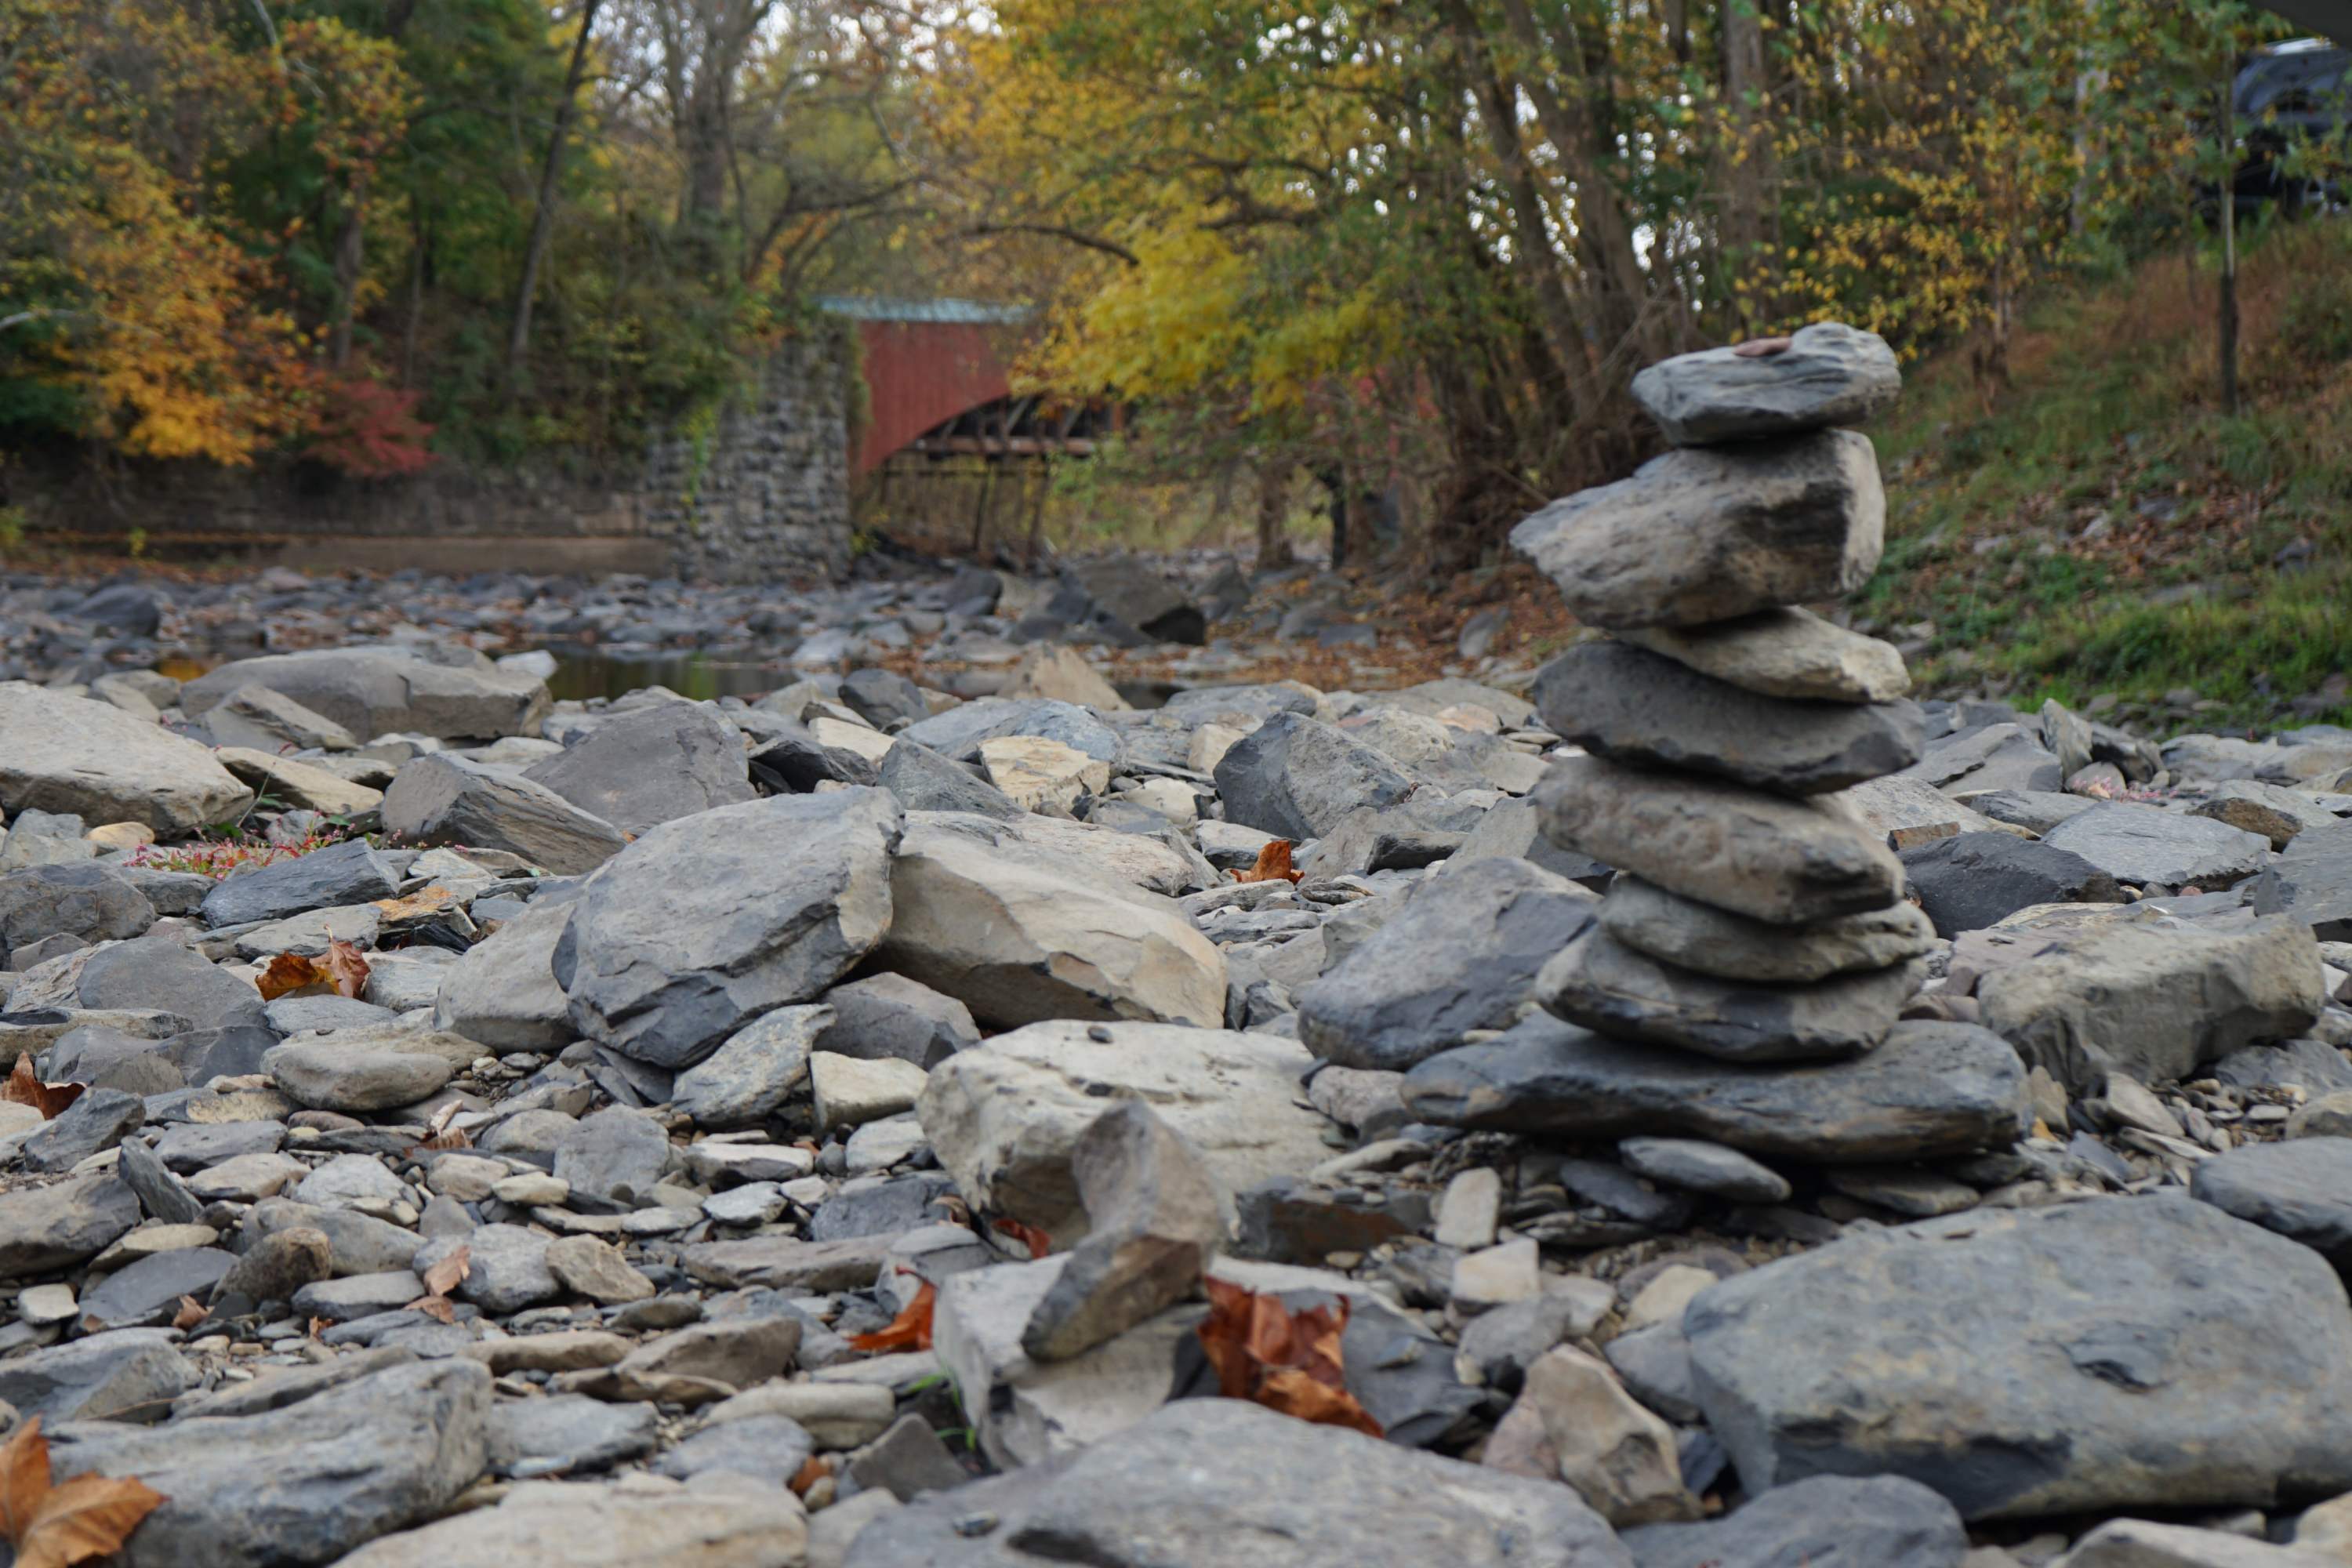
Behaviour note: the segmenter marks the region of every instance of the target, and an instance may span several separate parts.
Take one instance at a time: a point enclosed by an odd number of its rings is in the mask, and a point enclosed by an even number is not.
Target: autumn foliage
[[[39,1416],[34,1416],[0,1446],[0,1534],[15,1550],[15,1568],[67,1568],[116,1552],[147,1515],[170,1500],[135,1479],[81,1475],[54,1484],[48,1446]]]
[[[1344,1426],[1378,1437],[1383,1435],[1379,1424],[1346,1388],[1341,1342],[1350,1311],[1346,1298],[1337,1298],[1331,1306],[1293,1310],[1276,1294],[1261,1294],[1212,1277],[1203,1281],[1212,1310],[1196,1331],[1224,1397],[1247,1400],[1309,1422]]]

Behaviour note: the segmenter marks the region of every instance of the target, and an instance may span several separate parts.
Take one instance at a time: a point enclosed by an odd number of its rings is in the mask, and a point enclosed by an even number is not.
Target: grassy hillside
[[[2195,715],[2200,728],[2352,717],[2352,220],[2333,218],[2283,226],[2251,239],[2242,257],[2244,412],[2233,418],[2219,411],[2214,366],[2216,279],[2209,258],[2192,270],[2179,255],[2151,260],[2121,280],[2045,300],[2032,310],[2011,353],[2011,382],[1987,405],[1960,355],[1916,369],[1895,417],[1877,433],[1889,490],[1889,544],[1881,572],[1854,606],[1868,628],[1906,643],[1928,689],[2080,703],[2109,692],[2155,728]]]

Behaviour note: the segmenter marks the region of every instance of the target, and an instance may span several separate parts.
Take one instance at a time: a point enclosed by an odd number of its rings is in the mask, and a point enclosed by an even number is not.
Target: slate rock
[[[956,1052],[980,1043],[980,1032],[969,1008],[958,1000],[900,974],[880,973],[833,987],[823,999],[832,1016],[812,1044],[814,1050],[869,1059],[890,1057],[930,1068]]]
[[[565,1133],[554,1151],[553,1173],[569,1184],[573,1191],[631,1205],[648,1197],[668,1166],[669,1142],[662,1122],[648,1112],[615,1106],[582,1119]]]
[[[566,751],[525,768],[522,777],[545,787],[583,812],[631,836],[640,836],[661,823],[719,806],[753,800],[740,732],[709,707],[694,702],[659,702],[611,717]]]
[[[204,1206],[168,1169],[153,1149],[140,1140],[129,1139],[121,1143],[118,1170],[124,1182],[131,1187],[148,1215],[167,1224],[192,1224],[200,1220]]]
[[[33,866],[0,876],[0,949],[19,949],[48,937],[65,933],[92,943],[142,936],[156,919],[155,908],[132,881],[107,866],[85,862]]]
[[[572,1021],[582,1034],[640,1061],[672,1068],[692,1066],[752,1017],[777,1006],[812,999],[874,950],[891,928],[891,858],[903,830],[897,801],[879,790],[846,790],[815,795],[777,797],[708,811],[657,826],[629,846],[587,887],[555,955],[554,972],[570,998]]]
[[[2052,1568],[2331,1568],[2343,1561],[2339,1550],[2326,1550],[2327,1542],[2307,1551],[2300,1527],[2293,1548],[2269,1545],[2230,1529],[2203,1529],[2131,1519],[2109,1521],[2086,1534]]]
[[[658,1439],[658,1416],[651,1404],[612,1403],[579,1394],[559,1394],[543,1398],[498,1401],[491,1408],[486,1428],[486,1451],[490,1468],[504,1474],[540,1477],[603,1470],[651,1452]]]
[[[1925,720],[1917,705],[1905,700],[1868,703],[1826,702],[1761,696],[1624,642],[1603,639],[1577,644],[1547,664],[1536,678],[1535,697],[1546,728],[1596,752],[1632,766],[1686,769],[1795,796],[1815,795],[1901,770],[1919,760]]]
[[[1777,985],[1726,980],[1663,963],[1616,941],[1605,929],[1592,929],[1580,934],[1546,964],[1534,988],[1544,1007],[1570,1022],[1618,1037],[1675,1046],[1721,1060],[1750,1062],[1815,1060],[1858,1056],[1879,1042],[1927,975],[1920,959],[1877,970],[1850,972],[1809,984]]]
[[[499,1222],[477,1226],[462,1238],[428,1241],[419,1248],[410,1267],[421,1278],[460,1245],[468,1250],[468,1271],[455,1293],[491,1315],[502,1317],[557,1298],[562,1291],[548,1264],[549,1237],[521,1226]]]
[[[657,1563],[682,1568],[800,1568],[810,1557],[808,1514],[794,1497],[763,1488],[654,1490],[545,1482],[514,1488],[498,1507],[474,1510],[373,1542],[341,1561],[337,1568],[520,1568],[528,1564],[563,1564],[565,1568],[635,1568]]]
[[[2352,1061],[2347,1061],[2342,1051],[2317,1039],[2297,1038],[2273,1045],[2249,1046],[2230,1053],[2211,1064],[2210,1075],[2226,1086],[2240,1088],[2275,1088],[2292,1084],[2303,1088],[2310,1097],[2352,1089]]]
[[[2309,828],[2297,834],[2276,861],[2264,868],[2252,884],[2250,901],[2258,914],[2289,914],[2310,927],[2321,941],[2352,941],[2352,822]]]
[[[2011,1146],[2028,1126],[2025,1072],[2015,1053],[1998,1036],[1969,1025],[1914,1021],[1896,1024],[1877,1048],[1853,1061],[1777,1067],[1727,1063],[1600,1036],[1538,1014],[1494,1040],[1433,1057],[1406,1075],[1402,1093],[1411,1115],[1437,1125],[1593,1137],[1673,1133],[1716,1142],[1754,1154],[1829,1163],[1920,1159]]]
[[[1632,1561],[1605,1524],[1567,1489],[1411,1451],[1330,1426],[1307,1426],[1238,1400],[1181,1400],[1045,1470],[1021,1471],[919,1499],[871,1522],[851,1543],[845,1568],[1043,1568],[1044,1563],[1082,1561],[1106,1568],[1224,1568],[1241,1561],[1265,1562],[1270,1542],[1292,1563],[1346,1563],[1360,1568],[1409,1568],[1439,1560],[1470,1568],[1627,1568]],[[958,1525],[984,1515],[997,1525],[982,1533]]]
[[[140,1205],[131,1189],[110,1173],[96,1172],[40,1187],[16,1190],[0,1205],[0,1279],[21,1279],[79,1264],[96,1255],[140,1221]]]
[[[202,726],[216,747],[248,749],[275,756],[288,750],[350,751],[358,743],[355,737],[342,725],[263,685],[248,684],[233,690],[205,710]]]
[[[785,1415],[755,1415],[706,1427],[663,1453],[653,1468],[657,1474],[682,1480],[706,1474],[723,1473],[779,1489],[786,1487],[813,1454],[814,1445],[807,1431]]]
[[[568,998],[553,973],[554,953],[569,930],[575,904],[541,899],[463,953],[444,970],[433,1005],[433,1026],[478,1042],[495,1052],[551,1049],[574,1039]]]
[[[2302,1243],[2344,1269],[2352,1267],[2352,1138],[2306,1135],[2280,1142],[2241,1145],[2197,1166],[2189,1186],[2192,1196],[2242,1219]]]
[[[2061,789],[2065,777],[2055,756],[2042,745],[2037,732],[2018,722],[2006,721],[1979,725],[1927,740],[1920,761],[1900,776],[1919,780],[1957,796],[1989,792],[2048,792]]]
[[[1225,806],[1225,820],[1297,841],[1323,837],[1355,809],[1392,805],[1412,791],[1412,783],[1387,756],[1332,726],[1301,714],[1277,714],[1232,747],[1217,763],[1213,776]]]
[[[1007,736],[1032,736],[1055,741],[1118,768],[1126,751],[1118,731],[1082,707],[1055,700],[985,698],[969,701],[916,723],[900,733],[899,742],[928,747],[959,763],[977,762],[984,742]]]
[[[85,1291],[80,1301],[81,1323],[105,1330],[165,1325],[174,1317],[184,1296],[203,1303],[236,1260],[233,1254],[215,1247],[179,1248],[135,1259]]]
[[[140,821],[166,839],[233,819],[252,804],[255,795],[220,765],[208,749],[108,703],[54,692],[17,681],[0,682],[0,732],[9,739],[0,761],[0,805],[11,818],[26,809],[76,815],[92,824]]]
[[[1689,774],[1641,771],[1589,755],[1556,758],[1535,795],[1549,837],[1681,896],[1769,923],[1800,924],[1883,909],[1897,900],[1900,862],[1843,816],[1814,803],[1784,799]]]
[[[877,783],[898,800],[905,810],[970,813],[1003,820],[1015,820],[1028,814],[1000,791],[962,764],[902,735],[877,770]]]
[[[1890,644],[1849,630],[1800,607],[1762,610],[1730,619],[1678,627],[1656,626],[1619,631],[1617,638],[1747,691],[1775,698],[1846,702],[1892,701],[1907,694],[1911,682],[1900,652]]]
[[[67,1171],[91,1156],[116,1146],[130,1132],[143,1125],[146,1113],[142,1097],[115,1089],[100,1087],[85,1090],[69,1107],[48,1121],[22,1144],[22,1157],[26,1170],[46,1173]]]
[[[101,1332],[0,1360],[0,1396],[24,1418],[40,1417],[50,1427],[68,1421],[153,1421],[167,1415],[172,1401],[201,1383],[200,1371],[174,1349],[174,1333],[164,1329],[131,1328]]]
[[[1149,563],[1131,554],[1076,556],[1063,563],[1062,575],[1066,587],[1075,590],[1077,606],[1068,619],[1130,646],[1154,641],[1201,645],[1206,642],[1206,618],[1201,608]]]
[[[1895,354],[1880,335],[1839,322],[1819,322],[1798,329],[1778,353],[1758,355],[1727,346],[1681,354],[1650,364],[1633,376],[1631,395],[1674,446],[1685,447],[1787,437],[1825,426],[1861,425],[1893,405],[1900,393],[1901,376]]]
[[[583,810],[545,786],[518,774],[446,752],[425,754],[401,765],[380,807],[386,830],[413,844],[458,846],[503,850],[562,876],[593,871],[623,848],[625,839],[619,828]]]
[[[1906,1475],[1944,1493],[1968,1520],[2160,1506],[2269,1506],[2283,1494],[2324,1495],[2352,1486],[2352,1310],[2334,1270],[2309,1250],[2179,1194],[2096,1199],[2034,1210],[1978,1211],[1891,1230],[1861,1233],[1724,1280],[1697,1297],[1684,1317],[1701,1405],[1751,1494],[1820,1475]]]
[[[1516,525],[1512,546],[1551,577],[1578,620],[1612,630],[1712,622],[1778,606],[1835,598],[1862,585],[1877,565],[1883,546],[1885,500],[1874,449],[1868,438],[1851,431],[1825,431],[1776,443],[1669,452],[1640,467],[1632,477],[1554,501]]]
[[[1941,937],[1990,927],[2020,910],[2043,903],[2103,903],[2122,901],[2115,877],[2081,857],[2046,841],[2032,842],[2005,832],[1965,832],[1899,852],[1907,884]]]
[[[706,1128],[733,1128],[757,1125],[807,1083],[813,1047],[835,1017],[829,1005],[786,1006],[761,1016],[729,1037],[710,1056],[676,1077],[671,1102]],[[847,987],[837,987],[827,995],[836,995]]]
[[[1485,810],[1448,859],[1448,874],[1454,874],[1490,859],[1527,859],[1543,869],[1596,890],[1606,885],[1613,872],[1594,858],[1557,845],[1542,832],[1538,809],[1534,800],[1505,798]]]
[[[1647,1137],[1625,1139],[1618,1146],[1628,1169],[1650,1180],[1688,1191],[1743,1203],[1779,1203],[1787,1201],[1792,1190],[1789,1180],[1748,1156],[1720,1144],[1685,1139]]]
[[[298,1104],[316,1109],[350,1112],[375,1111],[415,1103],[439,1090],[454,1074],[452,1063],[439,1056],[383,1047],[339,1044],[333,1036],[282,1043],[265,1055],[261,1065],[278,1089]]]
[[[94,1009],[142,1009],[175,1014],[195,1028],[266,1025],[265,1005],[252,984],[216,966],[188,946],[181,933],[163,931],[94,952],[81,966],[74,991],[83,1007]]]
[[[1884,969],[1926,953],[1934,946],[1935,931],[1918,906],[1905,902],[1803,926],[1771,925],[1673,894],[1628,874],[1612,880],[1597,911],[1601,929],[1623,946],[1678,968],[1728,980],[1778,984],[1813,982],[1853,972]]]
[[[2122,883],[2137,886],[2157,883],[2174,889],[2192,883],[2212,891],[2265,868],[2270,857],[2268,839],[2217,821],[2123,802],[2110,802],[2067,819],[2044,835],[2043,845],[2074,853]]]
[[[467,1360],[448,1360],[391,1368],[321,1392],[285,1408],[243,1416],[190,1417],[143,1430],[110,1423],[65,1423],[48,1431],[56,1473],[137,1477],[169,1500],[143,1521],[116,1557],[123,1568],[260,1568],[330,1563],[376,1537],[437,1515],[484,1468],[484,1426],[491,1398],[489,1373]]]
[[[1969,1540],[1957,1510],[1941,1494],[1913,1480],[1893,1475],[1859,1479],[1824,1475],[1772,1489],[1718,1520],[1643,1526],[1623,1533],[1637,1568],[1958,1568],[1969,1552]]]
[[[1591,923],[1596,901],[1586,891],[1526,861],[1497,860],[1476,875],[1434,877],[1412,889],[1400,912],[1298,994],[1299,1039],[1314,1053],[1345,1067],[1401,1071],[1461,1042],[1465,1031],[1507,1027],[1534,992],[1537,973],[1552,955]]]
[[[415,1232],[351,1209],[307,1204],[278,1196],[258,1201],[247,1214],[242,1226],[247,1250],[260,1238],[296,1229],[316,1230],[329,1237],[334,1278],[349,1278],[406,1270],[421,1240]]]
[[[283,859],[226,878],[203,902],[205,923],[218,927],[257,921],[272,921],[313,910],[367,903],[396,897],[400,884],[373,847],[362,838],[352,838],[307,854]]]
[[[2190,816],[2206,817],[2267,837],[2273,849],[2283,850],[2305,830],[2338,828],[2341,820],[2306,792],[2251,780],[2230,780],[2218,784],[2206,798],[2189,808]],[[2352,844],[2352,837],[2339,840]]]
[[[411,647],[378,646],[310,650],[235,660],[182,687],[181,704],[194,718],[249,683],[277,691],[342,726],[362,741],[391,732],[421,733],[446,740],[535,734],[551,699],[543,682],[528,673],[497,668],[479,654],[445,645]]]

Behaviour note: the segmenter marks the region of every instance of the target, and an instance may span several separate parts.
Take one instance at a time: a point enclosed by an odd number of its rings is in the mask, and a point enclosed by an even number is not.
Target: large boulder
[[[108,703],[65,695],[10,680],[0,687],[0,805],[9,816],[29,809],[79,816],[89,823],[141,822],[166,839],[235,817],[253,804],[254,794],[225,770],[205,748]]]
[[[2352,1310],[2335,1271],[2312,1251],[2179,1194],[2105,1198],[2041,1209],[1976,1212],[1843,1239],[1724,1280],[1694,1300],[1684,1318],[1697,1401],[1751,1495],[1816,1475],[1901,1474],[1943,1492],[1969,1520],[2160,1506],[2269,1506],[2284,1496],[2324,1496],[2352,1489]]]
[[[1588,625],[1615,629],[1712,622],[1776,606],[1834,598],[1861,586],[1877,565],[1883,547],[1885,500],[1873,444],[1854,431],[1824,431],[1768,445],[1672,451],[1643,465],[1631,478],[1554,501],[1520,522],[1511,533],[1512,545],[1554,580],[1571,612]]]
[[[848,789],[719,807],[656,827],[619,854],[588,884],[554,952],[553,974],[570,999],[570,1018],[579,1033],[638,1059],[671,1068],[691,1066],[751,1018],[774,1007],[812,999],[877,948],[893,921],[890,858],[903,832],[900,810],[892,796],[877,789]]]
[[[2079,856],[2044,842],[2033,842],[2001,831],[1974,831],[1938,838],[1899,853],[1909,889],[1940,936],[1948,937],[1990,927],[2020,910],[2045,903],[2105,903],[2121,901],[2115,878]]]
[[[252,1415],[187,1418],[147,1429],[110,1423],[68,1423],[48,1431],[55,1473],[138,1478],[167,1500],[138,1527],[113,1560],[123,1568],[264,1568],[331,1563],[373,1538],[436,1517],[485,1468],[484,1427],[491,1402],[490,1373],[476,1362],[454,1359],[393,1367],[323,1391],[282,1408]]]
[[[421,733],[445,739],[488,739],[535,733],[551,700],[544,682],[528,673],[500,668],[480,655],[451,647],[380,646],[303,651],[258,657],[227,663],[181,688],[182,707],[194,718],[249,684],[267,688],[344,727],[362,741],[389,732]]]
[[[1825,426],[1860,425],[1893,405],[1900,393],[1901,376],[1895,354],[1882,336],[1839,322],[1820,322],[1801,328],[1775,352],[1759,353],[1752,345],[1718,347],[1675,356],[1643,368],[1632,381],[1632,395],[1675,446],[1686,447],[1788,437]]]
[[[892,924],[877,962],[964,1004],[982,1025],[1008,1027],[1050,1018],[1163,1020],[1213,1026],[1223,1020],[1226,984],[1224,959],[1175,904],[1075,861],[1000,845],[987,819],[934,818],[910,827],[889,872]]]
[[[932,1070],[917,1109],[927,1139],[964,1197],[977,1208],[1022,1219],[1066,1242],[1086,1233],[1087,1220],[1071,1166],[1080,1137],[1113,1101],[1139,1098],[1194,1147],[1226,1190],[1237,1192],[1276,1176],[1300,1174],[1328,1156],[1322,1115],[1300,1102],[1299,1077],[1312,1063],[1303,1047],[1277,1037],[1152,1024],[1046,1022],[1014,1030],[953,1056]]]
[[[508,851],[557,874],[574,875],[595,869],[622,847],[627,839],[617,827],[584,811],[541,784],[502,769],[449,753],[428,753],[401,765],[379,808],[386,829],[411,844],[471,847]]]
[[[1626,764],[1660,768],[1685,768],[1787,795],[1810,796],[1897,772],[1918,760],[1924,731],[1924,715],[1908,700],[1865,703],[1794,700],[1760,695],[1622,641],[1596,640],[1573,647],[1546,665],[1536,679],[1535,698],[1546,726],[1566,738]]]
[[[659,824],[719,806],[753,800],[740,731],[700,703],[662,701],[614,715],[562,752],[526,768],[523,777],[550,790],[581,810],[635,837]]]
[[[2263,870],[2252,885],[2251,901],[2257,913],[2288,914],[2312,929],[2318,940],[2338,942],[2352,939],[2352,822],[2326,826],[2307,827],[2294,836],[2277,860]]]
[[[1444,1125],[1591,1138],[1672,1131],[1763,1155],[1832,1163],[1934,1158],[2012,1145],[2029,1125],[2025,1070],[2013,1051],[1996,1036],[1972,1026],[1933,1022],[1898,1022],[1876,1048],[1851,1061],[1789,1066],[1736,1064],[1607,1037],[1538,1014],[1494,1040],[1435,1056],[1407,1073],[1401,1093],[1414,1119]]]
[[[2001,965],[1984,974],[1976,986],[1982,1023],[2008,1040],[2029,1064],[2042,1067],[2077,1093],[2095,1093],[2111,1070],[2150,1084],[2194,1077],[2198,1068],[2254,1041],[2294,1037],[2306,1032],[2326,1003],[2321,961],[2309,928],[2288,917],[2266,917],[2246,927],[2214,931],[2168,918],[2148,921],[2107,919],[2047,932],[2047,945],[2032,957]]]
[[[1131,554],[1074,557],[1062,566],[1063,590],[1054,601],[1053,612],[1068,624],[1085,625],[1108,639],[1131,645],[1158,641],[1199,645],[1206,642],[1206,617],[1202,609],[1153,568]]]
[[[937,1494],[880,1516],[852,1542],[845,1568],[1038,1568],[1080,1561],[1102,1568],[1296,1568],[1343,1563],[1356,1568],[1420,1568],[1438,1561],[1461,1568],[1632,1568],[1633,1561],[1605,1523],[1568,1488],[1396,1447],[1328,1425],[1308,1425],[1238,1400],[1177,1401],[1057,1465],[1022,1471]],[[985,1532],[969,1527],[975,1517],[994,1522]]]
[[[165,928],[132,941],[108,945],[90,953],[79,963],[72,991],[81,1008],[152,1011],[176,1015],[196,1030],[266,1025],[266,1005],[251,982],[211,963],[188,944],[183,933]]]
[[[153,905],[131,879],[106,866],[87,862],[32,866],[0,876],[0,952],[29,945],[51,935],[67,934],[91,943],[140,937],[157,918]]]
[[[1400,1071],[1460,1043],[1466,1030],[1507,1027],[1531,996],[1537,974],[1548,960],[1591,922],[1597,900],[1582,889],[1525,860],[1495,859],[1474,870],[1442,874],[1412,889],[1397,914],[1298,994],[1299,1039],[1318,1055],[1347,1067]]]
[[[1388,806],[1402,799],[1413,786],[1389,757],[1334,727],[1302,714],[1284,713],[1270,719],[1228,750],[1213,769],[1215,781],[1225,805],[1226,820],[1297,841],[1324,836],[1357,808]]]
[[[1691,774],[1638,770],[1588,755],[1555,759],[1535,797],[1549,837],[1685,898],[1775,924],[1801,924],[1882,909],[1895,901],[1901,884],[1900,865],[1892,853],[1836,810],[1810,801],[1790,800]]]

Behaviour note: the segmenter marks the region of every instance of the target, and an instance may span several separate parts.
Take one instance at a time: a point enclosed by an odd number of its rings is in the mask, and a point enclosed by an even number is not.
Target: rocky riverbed
[[[76,584],[15,576],[1,594],[0,802],[0,1433],[39,1418],[55,1475],[136,1478],[162,1497],[110,1559],[143,1568],[676,1563],[705,1568],[1538,1564],[1579,1568],[2313,1568],[2352,1552],[2352,732],[2311,726],[2257,739],[2117,728],[2062,708],[1910,700],[1899,650],[1810,614],[1875,563],[1876,467],[1849,425],[1893,395],[1892,369],[1859,333],[1649,374],[1675,456],[1522,530],[1582,621],[1612,631],[1533,671],[1482,648],[1443,651],[1460,673],[1387,687],[1219,680],[1205,631],[1266,585],[1092,562],[1049,581],[902,574],[798,597],[640,584]],[[676,647],[671,623],[720,605],[773,683],[698,702],[665,689],[557,700],[545,657],[480,652],[533,637]]]

